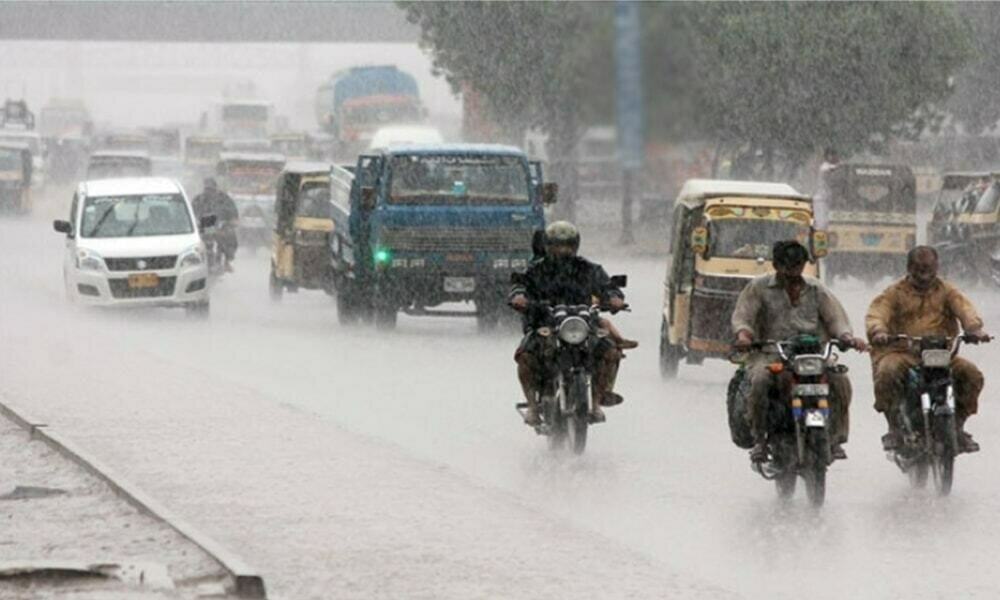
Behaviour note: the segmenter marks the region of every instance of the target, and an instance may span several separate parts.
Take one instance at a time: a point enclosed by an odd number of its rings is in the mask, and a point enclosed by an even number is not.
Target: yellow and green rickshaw
[[[272,299],[280,300],[284,291],[296,291],[301,288],[322,290],[333,294],[332,250],[330,242],[334,228],[331,199],[331,165],[326,163],[303,163],[288,163],[278,177],[275,202],[275,227],[273,231],[270,279],[269,286]]]

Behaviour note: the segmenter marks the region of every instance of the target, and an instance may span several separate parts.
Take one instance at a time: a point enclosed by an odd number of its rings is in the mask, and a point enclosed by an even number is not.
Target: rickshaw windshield
[[[323,183],[307,183],[302,187],[296,214],[301,217],[321,218],[326,219],[332,218],[331,196],[330,191],[329,184]]]
[[[988,189],[979,199],[975,206],[975,213],[995,213],[999,204],[1000,206],[1000,191],[998,188],[997,184],[993,184]]]
[[[764,218],[723,218],[709,221],[710,239],[709,256],[713,258],[762,258],[770,261],[772,246],[776,241],[795,239],[807,245],[810,231],[808,223],[795,221]]]

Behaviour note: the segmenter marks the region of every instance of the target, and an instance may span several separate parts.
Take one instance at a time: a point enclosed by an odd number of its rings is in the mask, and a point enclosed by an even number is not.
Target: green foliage
[[[609,119],[611,110],[611,91],[606,86],[612,78],[611,29],[611,4],[599,4],[548,2],[400,2],[409,20],[421,27],[422,46],[432,51],[435,68],[446,77],[456,92],[464,83],[484,95],[493,114],[500,123],[515,129],[537,127],[571,137],[579,123]]]
[[[673,140],[711,140],[744,152],[784,156],[787,162],[797,163],[821,147],[831,145],[848,152],[935,127],[940,118],[939,108],[951,94],[950,80],[970,54],[969,35],[950,4],[842,2],[820,3],[752,2],[698,3],[643,3],[641,8],[647,136]],[[423,44],[433,52],[435,65],[456,88],[465,82],[481,92],[500,121],[514,127],[539,126],[565,140],[584,125],[613,120],[613,4],[545,2],[402,2],[410,21],[421,26]]]

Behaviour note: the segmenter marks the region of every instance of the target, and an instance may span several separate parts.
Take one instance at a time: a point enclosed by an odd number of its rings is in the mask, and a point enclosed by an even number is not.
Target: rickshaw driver
[[[239,218],[238,208],[232,198],[219,188],[215,178],[209,177],[204,180],[204,190],[192,202],[192,207],[196,215],[200,219],[208,215],[215,215],[217,220],[216,230],[209,235],[215,237],[225,258],[225,268],[228,273],[233,271],[231,264],[234,259],[238,246],[236,228]]]
[[[536,393],[536,375],[541,367],[539,363],[543,340],[534,331],[538,327],[530,310],[530,301],[548,301],[558,304],[589,304],[594,296],[599,298],[610,308],[616,310],[624,308],[624,294],[616,287],[610,286],[610,279],[603,267],[578,256],[580,234],[575,226],[565,220],[549,224],[545,231],[545,254],[541,259],[533,263],[525,274],[526,286],[516,285],[511,289],[510,304],[516,310],[525,313],[526,333],[516,351],[517,373],[527,405],[524,415],[525,423],[533,426],[540,423]],[[612,390],[622,354],[618,346],[607,339],[596,351],[598,360],[590,414],[595,421],[604,421],[604,415],[600,405],[610,406],[620,404],[623,398]]]
[[[736,337],[734,349],[748,352],[754,339],[784,340],[796,335],[807,334],[839,339],[860,351],[867,349],[866,341],[854,337],[846,311],[829,289],[814,277],[803,277],[802,273],[809,256],[808,250],[795,239],[774,243],[771,260],[777,272],[756,277],[741,291],[731,321]],[[767,459],[766,418],[770,391],[777,377],[768,369],[774,355],[757,351],[746,365],[751,385],[747,415],[755,441],[750,453],[751,460],[759,462]],[[831,452],[834,459],[847,459],[843,446],[848,440],[849,424],[849,409],[852,392],[850,382],[845,374],[829,373],[832,441]]]

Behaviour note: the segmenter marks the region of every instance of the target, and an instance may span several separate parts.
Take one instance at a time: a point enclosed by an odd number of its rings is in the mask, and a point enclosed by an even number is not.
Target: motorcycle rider
[[[204,190],[192,202],[192,208],[199,219],[208,215],[215,215],[217,222],[215,231],[208,235],[214,236],[225,258],[225,269],[228,273],[233,271],[231,264],[234,259],[238,246],[236,228],[239,217],[237,206],[230,196],[219,188],[215,178],[209,177],[204,180]]]
[[[823,283],[812,277],[803,277],[802,273],[809,256],[808,250],[795,239],[775,243],[772,250],[772,262],[777,272],[756,277],[741,292],[731,319],[732,328],[736,337],[734,349],[747,352],[754,340],[782,340],[807,333],[825,339],[836,338],[860,351],[867,348],[865,341],[854,337],[847,314],[838,300]],[[757,463],[767,458],[766,419],[770,390],[778,381],[768,367],[776,359],[773,353],[761,351],[753,354],[747,364],[747,372],[751,385],[747,416],[754,439],[754,445],[750,452],[751,459]],[[846,453],[842,446],[848,439],[851,392],[850,381],[844,373],[827,373],[830,387],[832,454],[835,459],[846,459]]]
[[[536,392],[542,367],[540,363],[545,344],[553,340],[538,335],[536,331],[542,324],[543,315],[533,308],[532,303],[545,301],[554,304],[589,305],[597,301],[613,310],[624,309],[624,295],[620,289],[611,285],[609,276],[602,267],[577,255],[580,242],[579,230],[567,221],[556,221],[545,229],[545,253],[539,260],[534,261],[525,273],[524,282],[513,286],[510,295],[510,306],[525,314],[525,334],[515,353],[518,376],[527,405],[523,420],[530,425],[540,424]],[[596,368],[591,416],[596,422],[605,419],[600,405],[610,406],[618,404],[624,399],[612,389],[622,355],[617,345],[608,337],[604,337],[595,350]]]
[[[983,330],[983,322],[970,300],[951,283],[938,277],[938,253],[932,246],[917,246],[908,253],[906,276],[888,287],[872,301],[866,316],[866,330],[873,347],[872,356],[875,399],[874,409],[885,415],[889,430],[882,438],[884,450],[891,451],[900,447],[902,440],[890,416],[905,393],[904,383],[907,370],[920,362],[905,346],[889,344],[889,336],[895,334],[914,336],[957,336],[960,325],[967,334],[983,341],[991,339]],[[959,447],[964,452],[978,452],[979,446],[964,429],[965,420],[978,411],[978,399],[984,384],[983,374],[973,363],[956,356],[951,363],[955,386],[956,414]]]

